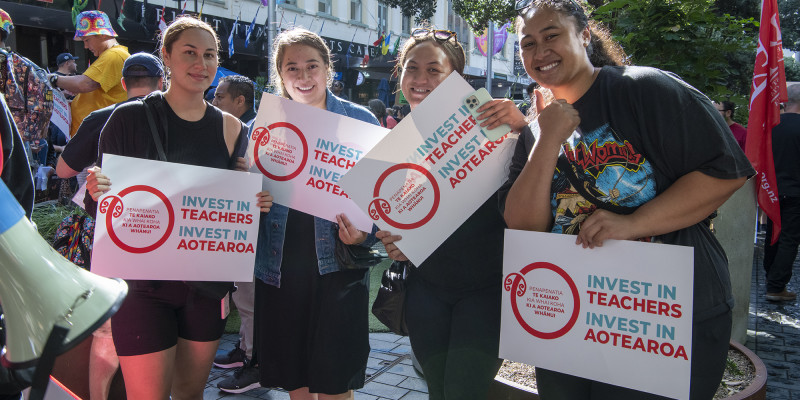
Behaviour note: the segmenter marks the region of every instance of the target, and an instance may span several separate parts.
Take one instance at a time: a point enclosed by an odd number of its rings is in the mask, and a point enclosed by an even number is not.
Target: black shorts
[[[112,318],[113,339],[118,356],[130,356],[146,354],[165,350],[177,344],[178,337],[191,341],[206,342],[218,340],[224,331],[226,319],[221,318],[221,300],[206,297],[194,291],[184,282],[176,281],[127,281],[129,288],[129,292],[120,309]]]

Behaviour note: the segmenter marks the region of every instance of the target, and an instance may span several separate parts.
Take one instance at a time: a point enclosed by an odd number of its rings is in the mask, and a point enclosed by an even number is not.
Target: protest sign
[[[341,180],[341,184],[361,209],[366,211],[380,228],[404,236],[396,244],[414,264],[419,265],[506,181],[508,167],[518,135],[509,134],[496,141],[489,141],[482,133],[475,118],[468,112],[462,101],[475,91],[461,76],[453,72],[352,169]]]
[[[60,129],[64,133],[69,134],[69,129],[71,121],[71,116],[70,105],[65,96],[58,90],[53,90],[53,111],[51,117],[50,122]]]
[[[103,154],[103,172],[112,182],[111,190],[99,198],[92,259],[92,272],[105,276],[132,279],[202,281],[252,281],[260,213],[256,195],[261,190],[261,177],[257,174]]]
[[[364,154],[384,137],[389,130],[382,127],[280,97],[265,93],[262,97],[258,113],[253,125],[246,158],[251,172],[256,172],[264,175],[263,188],[270,191],[276,203],[325,219],[336,222],[335,216],[340,213],[346,214],[355,227],[362,231],[371,232],[372,220],[351,201],[339,183],[340,178],[361,159]]]
[[[505,238],[503,295],[501,321],[500,357],[568,374],[677,399],[688,399],[691,365],[693,290],[693,249],[689,247],[629,241],[606,240],[601,248],[587,249],[575,244],[575,236],[511,230],[506,230]]]

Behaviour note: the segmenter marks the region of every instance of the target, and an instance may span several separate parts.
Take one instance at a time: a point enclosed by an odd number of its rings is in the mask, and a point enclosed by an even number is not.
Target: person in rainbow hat
[[[10,35],[11,31],[14,27],[13,22],[9,14],[5,10],[0,9],[0,48],[6,48],[5,40],[7,39],[8,35]]]
[[[70,128],[70,138],[74,135],[84,118],[94,111],[123,101],[128,97],[121,83],[123,62],[130,56],[127,47],[120,45],[116,39],[117,35],[112,26],[109,17],[102,11],[93,10],[80,13],[76,19],[76,32],[73,40],[84,42],[84,48],[90,51],[97,59],[82,75],[66,76],[50,75],[50,80],[54,87],[64,89],[77,94],[71,105],[72,122]]]

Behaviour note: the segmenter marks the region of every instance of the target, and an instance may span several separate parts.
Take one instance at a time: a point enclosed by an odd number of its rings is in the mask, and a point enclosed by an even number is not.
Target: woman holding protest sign
[[[501,190],[505,198],[505,219],[510,228],[576,234],[576,244],[594,249],[608,239],[653,241],[694,247],[694,304],[690,391],[692,399],[712,399],[723,373],[730,335],[732,298],[725,254],[704,220],[755,173],[708,98],[673,74],[652,68],[605,65],[594,62],[594,52],[607,53],[616,45],[600,25],[589,20],[583,8],[574,0],[521,0],[516,3],[521,56],[527,73],[553,96],[549,103],[537,92],[538,136],[523,135],[518,142],[506,186]],[[641,399],[662,397],[538,368],[537,385],[542,399],[608,398]],[[580,156],[601,147],[619,151],[598,165]]]
[[[105,153],[224,169],[244,169],[244,160],[236,155],[243,153],[247,130],[239,120],[204,101],[203,94],[215,76],[218,60],[218,37],[211,26],[193,17],[180,16],[164,30],[161,37],[161,57],[170,74],[170,86],[166,92],[154,92],[143,101],[128,102],[116,108],[102,131],[99,148],[101,155]],[[202,398],[205,385],[226,321],[221,315],[221,304],[226,298],[231,284],[217,283],[211,292],[181,281],[128,280],[129,293],[118,313],[112,319],[113,340],[119,357],[129,399]],[[111,181],[98,168],[92,170],[87,180],[87,189],[95,200],[110,189]],[[263,212],[269,209],[271,199],[264,192],[258,203]],[[156,122],[149,125],[147,107]]]
[[[497,194],[493,194],[436,250],[419,266],[408,269],[405,316],[412,348],[422,368],[431,399],[444,399],[485,398],[502,361],[498,357],[504,221],[499,211]],[[413,110],[454,71],[462,72],[465,65],[465,54],[453,31],[417,28],[399,51],[397,65],[402,92]],[[527,121],[511,100],[492,100],[479,109],[481,126],[491,129],[507,123],[516,131],[526,129]],[[403,238],[388,231],[377,232],[392,259],[402,261],[408,260],[395,243]]]
[[[368,269],[343,269],[334,254],[335,241],[339,240],[348,245],[369,246],[375,242],[374,235],[356,230],[345,214],[338,214],[336,223],[276,204],[267,216],[262,216],[256,257],[255,346],[259,365],[261,385],[265,387],[281,387],[288,391],[292,399],[353,399],[353,390],[364,386],[367,360],[369,354],[367,305],[368,301]],[[334,96],[329,89],[333,74],[330,51],[321,37],[305,29],[296,28],[279,33],[274,43],[272,67],[275,86],[283,97],[341,115],[378,125],[377,119],[365,108]]]

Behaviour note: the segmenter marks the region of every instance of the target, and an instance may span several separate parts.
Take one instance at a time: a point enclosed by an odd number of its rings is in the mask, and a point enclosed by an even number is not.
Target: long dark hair
[[[587,27],[589,27],[591,38],[590,43],[586,50],[590,61],[594,67],[629,65],[629,60],[623,48],[615,41],[611,37],[610,32],[606,26],[600,22],[594,20],[590,20],[585,8],[576,1],[572,0],[533,0],[528,8],[544,8],[574,17],[577,32],[581,32]],[[525,22],[523,15],[516,18],[516,24],[518,33]]]

